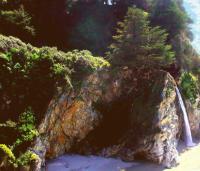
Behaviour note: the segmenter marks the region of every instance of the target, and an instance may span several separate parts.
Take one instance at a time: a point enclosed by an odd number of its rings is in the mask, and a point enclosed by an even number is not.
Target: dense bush
[[[18,137],[15,142],[12,146],[12,149],[14,149],[18,146],[23,144],[25,142],[31,142],[37,135],[38,137],[38,133],[36,129],[35,117],[33,111],[29,108],[23,113],[19,116],[19,119],[15,129],[16,129],[18,133]]]
[[[2,53],[0,57],[0,68],[1,72],[0,76],[1,90],[2,95],[0,100],[3,105],[9,102],[10,109],[15,109],[9,113],[9,118],[14,119],[11,113],[15,115],[19,112],[20,113],[28,106],[32,106],[38,113],[38,108],[42,107],[38,102],[42,102],[50,97],[55,86],[53,83],[57,81],[60,74],[54,72],[54,66],[53,62],[48,53],[48,52],[35,49],[32,52],[22,48],[23,49],[12,49],[8,52]],[[16,108],[20,111],[13,112]],[[7,113],[7,110],[0,112],[3,113]],[[8,118],[0,118],[4,120]],[[37,104],[33,101],[38,101]]]
[[[55,48],[50,48],[46,47],[39,49],[35,48],[31,47],[13,48],[0,54],[0,98],[1,106],[0,113],[2,113],[0,116],[0,120],[5,121],[9,119],[16,120],[16,114],[21,113],[29,106],[31,106],[39,118],[46,109],[46,107],[57,87],[65,87],[72,88],[71,82],[75,83],[76,80],[81,81],[88,74],[92,72],[101,67],[110,65],[103,58],[99,57],[95,57],[88,51],[81,51],[75,50],[71,52],[66,53],[59,51]]]
[[[31,165],[31,163],[38,160],[39,158],[40,157],[31,151],[27,150],[26,152],[19,156],[15,162],[16,162],[15,167],[22,166],[26,166]]]
[[[12,127],[15,131],[16,136],[17,134],[17,138],[12,142],[8,143],[6,143],[10,145],[0,144],[0,168],[9,169],[7,168],[12,168],[29,164],[32,160],[37,160],[37,155],[32,152],[28,151],[27,152],[27,147],[29,147],[31,142],[33,141],[36,136],[38,136],[38,133],[36,129],[35,123],[35,119],[34,114],[30,108],[23,113],[19,116],[19,120],[15,123],[10,121],[8,121],[5,123],[0,125],[0,128],[3,127]],[[6,135],[6,132],[4,132],[0,129],[1,136],[4,133],[6,137],[11,135]]]
[[[198,96],[198,81],[197,77],[195,77],[192,73],[186,72],[184,72],[181,76],[180,80],[181,82],[180,84],[182,92],[186,99],[188,99],[192,102],[190,103],[195,103],[196,100]]]

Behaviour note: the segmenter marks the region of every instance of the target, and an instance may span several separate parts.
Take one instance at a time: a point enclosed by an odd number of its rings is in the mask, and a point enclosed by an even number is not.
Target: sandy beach
[[[163,168],[162,166],[154,165],[156,164],[142,163],[133,167],[125,169],[125,171],[200,171],[200,156],[199,158],[200,150],[200,144],[198,143],[197,142],[197,146],[194,147],[189,149],[185,147],[184,143],[182,142],[181,142],[178,147],[178,148],[180,155],[180,163],[177,167],[170,169]]]
[[[69,155],[65,155],[58,158],[54,160],[48,162],[47,166],[47,170],[50,171],[55,171],[55,169],[59,171],[199,171],[200,169],[200,156],[199,158],[200,150],[200,146],[199,142],[195,147],[187,149],[182,141],[181,144],[180,142],[178,148],[180,155],[180,164],[176,167],[171,169],[167,169],[161,166],[154,164],[151,163],[137,162],[130,163],[124,162],[118,159],[106,158],[99,157],[95,156],[91,156]]]

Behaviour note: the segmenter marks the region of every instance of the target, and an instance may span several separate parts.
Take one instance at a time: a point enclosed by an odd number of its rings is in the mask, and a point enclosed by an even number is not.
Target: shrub
[[[4,152],[0,155],[1,161],[0,168],[3,167],[8,167],[8,165],[14,167],[22,166],[30,164],[31,161],[39,159],[38,158],[38,156],[34,153],[30,151],[26,151],[26,150],[29,145],[30,144],[26,142],[31,142],[37,135],[38,137],[38,131],[36,130],[35,123],[35,119],[33,111],[29,108],[19,116],[19,120],[17,124],[11,121],[8,121],[4,124],[0,124],[0,126],[5,127],[9,127],[16,130],[18,135],[16,141],[10,147],[10,149],[7,145],[3,144],[0,144],[0,152]],[[22,146],[21,148],[19,147]]]
[[[8,165],[12,167],[12,168],[16,168],[20,166],[25,166],[29,165],[33,162],[39,159],[39,156],[31,151],[27,150],[26,152],[21,154],[18,158],[16,158],[12,151],[8,146],[4,144],[0,144],[0,152],[1,156],[0,154],[0,168],[3,167],[8,168]],[[1,154],[1,153],[3,152],[3,154]]]
[[[0,148],[2,152],[3,152],[7,155],[9,159],[14,160],[15,160],[15,157],[13,153],[10,148],[6,145],[4,144],[0,144]]]
[[[0,103],[6,105],[9,111],[5,110],[0,113],[6,113],[10,116],[8,117],[0,115],[0,120],[6,120],[10,119],[13,120],[17,119],[15,115],[21,113],[30,105],[37,114],[37,118],[40,118],[45,109],[57,88],[58,87],[65,87],[65,89],[73,87],[72,82],[76,84],[76,82],[84,79],[84,77],[98,69],[110,65],[107,61],[100,57],[94,57],[89,51],[85,50],[81,51],[77,50],[70,52],[65,53],[57,50],[56,48],[52,48],[44,47],[40,49],[31,47],[32,46],[28,47],[24,47],[12,48],[0,54],[0,93],[4,94],[0,98]],[[9,105],[6,103],[9,101]]]
[[[16,127],[17,130],[19,135],[16,141],[13,145],[12,147],[13,149],[17,146],[25,142],[29,141],[31,142],[35,137],[39,135],[39,134],[35,126],[35,117],[33,112],[31,108],[28,108],[25,112],[20,115],[18,123]]]
[[[8,146],[4,144],[0,144],[0,170],[3,166],[3,168],[9,168],[10,165],[14,165],[12,164],[14,163],[16,158],[15,157],[12,151]]]
[[[180,84],[182,92],[186,99],[188,99],[192,102],[190,103],[195,103],[198,93],[198,81],[197,77],[195,77],[192,73],[186,72],[184,72],[181,76],[180,80],[181,82]]]
[[[32,152],[28,150],[29,151],[27,151],[21,155],[19,156],[21,157],[17,158],[16,162],[18,166],[26,166],[32,164],[30,163],[39,159],[39,156]]]

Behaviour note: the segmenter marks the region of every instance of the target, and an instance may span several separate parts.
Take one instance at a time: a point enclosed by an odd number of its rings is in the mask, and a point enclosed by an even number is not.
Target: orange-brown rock
[[[177,104],[177,98],[175,90],[176,83],[170,74],[164,71],[141,69],[131,69],[126,67],[113,70],[105,70],[99,71],[89,76],[82,84],[78,91],[73,90],[59,93],[55,97],[51,102],[49,106],[44,119],[41,123],[39,129],[40,136],[36,141],[35,150],[42,159],[49,158],[54,158],[70,151],[88,154],[99,154],[105,156],[119,157],[125,160],[133,160],[139,157],[170,167],[176,165],[178,154],[176,149],[178,137],[180,136],[182,125],[179,107]],[[40,151],[36,148],[40,147]]]

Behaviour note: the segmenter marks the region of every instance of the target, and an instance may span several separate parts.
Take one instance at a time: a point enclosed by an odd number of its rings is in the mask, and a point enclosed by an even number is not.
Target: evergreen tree
[[[181,6],[177,1],[171,0],[157,0],[155,4],[154,10],[152,12],[152,23],[156,25],[158,25],[167,30],[171,38],[178,34],[180,31],[186,28],[186,23],[187,25],[188,18],[186,14],[182,8],[181,10]]]
[[[10,35],[19,37],[23,39],[24,40],[29,41],[35,33],[31,21],[32,19],[30,15],[24,8],[23,2],[20,0],[0,0],[0,33],[2,33],[6,35]]]
[[[171,49],[171,46],[166,44],[167,33],[159,27],[151,27],[148,19],[149,17],[148,13],[138,8],[133,7],[129,8],[126,16],[123,22],[118,23],[119,27],[117,30],[117,35],[113,36],[114,42],[110,47],[111,51],[108,53],[108,57],[110,57],[113,63],[117,65],[121,64],[132,65],[140,65],[142,64],[147,65],[151,65],[155,64],[164,65],[168,64],[172,62],[174,57],[174,53]]]

